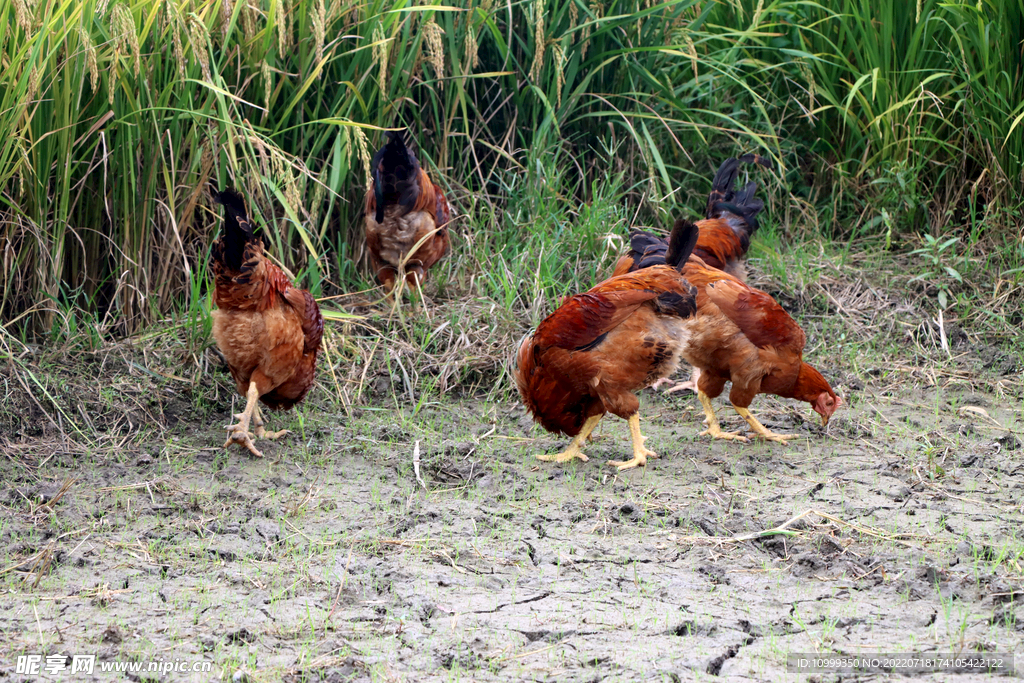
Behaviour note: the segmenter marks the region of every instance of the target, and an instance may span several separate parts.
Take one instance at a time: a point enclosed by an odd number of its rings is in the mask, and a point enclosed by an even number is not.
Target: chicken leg
[[[643,442],[648,438],[641,435],[639,423],[639,416],[638,412],[631,415],[628,419],[633,448],[633,458],[627,461],[608,461],[608,465],[616,467],[620,471],[639,466],[645,466],[648,457],[653,458],[658,457],[656,453],[644,447]]]
[[[698,390],[698,397],[704,409],[708,428],[699,434],[699,436],[707,435],[717,439],[735,440],[746,443],[750,440],[737,432],[724,432],[721,428],[710,399],[704,392]],[[737,411],[741,410],[737,407]]]
[[[587,438],[601,419],[603,415],[596,415],[587,419],[579,432],[564,452],[556,454],[541,454],[534,457],[539,460],[561,463],[578,458],[585,462],[589,459],[582,451],[582,447]]]
[[[247,401],[244,411],[234,416],[240,422],[225,427],[228,433],[224,446],[225,449],[233,443],[238,443],[246,448],[254,455],[262,458],[263,454],[254,446],[252,435],[249,431],[249,424],[258,409],[257,402],[260,395],[255,381],[251,381],[246,395]],[[262,429],[262,420],[257,417],[257,430]]]
[[[748,409],[737,406],[733,406],[737,412],[748,424],[758,437],[781,443],[786,444],[788,439],[793,439],[800,438],[800,435],[782,435],[772,432],[765,427],[750,413]]]

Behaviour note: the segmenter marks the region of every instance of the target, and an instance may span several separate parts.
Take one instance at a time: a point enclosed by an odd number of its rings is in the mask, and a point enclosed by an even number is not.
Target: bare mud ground
[[[161,680],[346,681],[583,681],[838,680],[836,675],[786,674],[789,652],[1024,652],[1024,407],[1019,376],[903,368],[832,373],[849,400],[825,433],[806,406],[759,396],[752,409],[770,429],[807,435],[789,445],[712,443],[703,438],[696,398],[642,392],[642,427],[660,456],[645,468],[616,475],[604,461],[629,455],[626,423],[608,417],[588,451],[590,462],[562,466],[534,461],[531,454],[559,450],[568,442],[537,429],[517,403],[454,399],[413,407],[387,391],[349,412],[312,403],[298,413],[273,416],[271,426],[295,430],[277,443],[263,442],[264,460],[220,447],[231,401],[228,387],[204,414],[177,384],[152,375],[150,393],[137,399],[149,412],[89,418],[99,432],[154,415],[170,427],[90,447],[72,433],[29,427],[38,408],[29,401],[4,408],[23,417],[0,442],[0,680],[87,680],[65,675],[30,677],[14,674],[17,655],[94,653],[104,660],[210,661],[212,674],[175,673]],[[141,381],[130,365],[104,367],[103,390],[126,391]],[[916,680],[981,681],[987,674],[917,675]],[[726,428],[742,424],[730,408],[720,408]],[[753,536],[800,516],[779,533]],[[420,485],[413,464],[416,441],[420,450]],[[130,680],[158,680],[145,672]]]

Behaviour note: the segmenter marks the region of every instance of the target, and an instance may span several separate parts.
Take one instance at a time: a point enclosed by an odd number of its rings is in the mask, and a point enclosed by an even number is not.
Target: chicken
[[[546,430],[575,437],[567,449],[556,455],[537,455],[537,459],[558,462],[588,459],[581,446],[607,411],[628,421],[632,440],[633,456],[630,460],[608,462],[620,470],[643,465],[657,454],[644,447],[639,424],[639,402],[634,392],[675,371],[682,348],[687,342],[696,307],[695,291],[677,269],[687,260],[698,235],[693,224],[679,224],[673,232],[667,254],[658,265],[608,279],[587,292],[565,298],[563,304],[522,340],[518,348],[515,378],[524,404]]]
[[[738,192],[734,190],[736,176],[741,163],[755,163],[768,168],[772,167],[771,159],[755,154],[747,154],[736,158],[731,158],[722,163],[714,177],[705,212],[706,218],[698,221],[699,235],[693,255],[699,257],[709,266],[724,270],[742,282],[746,282],[746,269],[743,261],[749,248],[750,240],[758,227],[757,216],[765,205],[762,200],[754,196],[758,185],[753,181],[749,182]],[[699,369],[693,366],[690,380],[676,383],[668,389],[669,393],[686,390],[697,391]],[[632,263],[643,253],[634,250],[621,258],[613,274],[629,273]],[[651,387],[658,388],[663,384],[672,382],[667,376]]]
[[[755,154],[747,154],[740,157],[727,159],[720,167],[713,180],[704,219],[697,222],[700,234],[693,254],[705,261],[706,265],[726,271],[744,283],[747,275],[742,260],[746,255],[752,236],[758,228],[757,216],[764,207],[764,201],[754,196],[758,185],[753,180],[736,193],[733,188],[740,163],[755,163],[768,168],[772,167],[771,159]]]
[[[450,246],[447,224],[450,219],[451,209],[441,188],[433,183],[406,145],[400,132],[388,131],[386,135],[388,141],[374,156],[371,162],[373,185],[365,195],[365,235],[377,278],[389,292],[394,289],[396,277],[404,270],[405,280],[411,290],[418,290],[428,270],[448,253]]]
[[[700,434],[723,439],[748,440],[739,434],[722,432],[710,401],[723,393],[726,382],[733,382],[729,397],[736,410],[758,437],[783,443],[798,435],[778,435],[765,428],[748,410],[756,394],[764,393],[808,402],[820,414],[824,426],[842,402],[820,372],[801,359],[806,338],[801,328],[770,295],[747,285],[725,271],[709,267],[700,257],[692,255],[683,268],[683,274],[697,289],[697,315],[680,352],[682,357],[699,369],[697,392],[707,419],[708,429]],[[671,249],[664,239],[638,231],[631,238],[633,253],[643,254],[640,258],[624,256],[617,265],[616,274],[627,266],[643,268],[665,261]]]
[[[258,458],[263,456],[253,443],[253,437],[275,439],[287,432],[267,432],[257,399],[273,410],[289,409],[304,398],[314,382],[315,365],[323,330],[323,319],[316,301],[308,291],[295,288],[284,273],[265,256],[263,236],[255,234],[241,195],[232,188],[215,194],[215,200],[225,207],[224,229],[220,238],[213,243],[211,252],[215,286],[214,300],[217,307],[212,313],[214,339],[226,359],[239,393],[246,397],[246,408],[234,417],[240,422],[226,427],[228,434],[224,447],[237,442]],[[251,421],[255,427],[252,434],[248,429]]]

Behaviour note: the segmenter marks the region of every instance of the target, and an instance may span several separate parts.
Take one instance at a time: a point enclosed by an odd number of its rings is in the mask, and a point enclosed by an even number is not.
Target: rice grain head
[[[246,43],[250,43],[254,40],[256,33],[256,28],[255,11],[249,5],[247,0],[242,0],[243,4],[240,14],[245,41]]]
[[[427,60],[431,65],[438,83],[438,88],[443,90],[444,84],[444,60],[443,41],[442,36],[445,34],[443,30],[432,18],[423,25],[422,29],[424,33],[424,41],[426,48]]]
[[[311,9],[311,19],[317,62],[321,62],[323,60],[326,31],[326,9],[324,0],[316,0]]]
[[[751,28],[757,28],[760,20],[763,9],[763,0],[759,0],[754,13],[751,24]]]
[[[534,41],[534,57],[529,74],[532,81],[538,81],[540,77],[543,66],[543,62],[545,50],[544,5],[544,0],[535,0],[534,9],[534,30],[535,34]]]
[[[466,32],[464,49],[465,53],[465,63],[469,65],[472,69],[478,68],[479,64],[478,45],[476,37],[476,33],[471,20],[472,13],[467,14],[465,31]]]
[[[382,25],[378,24],[375,28],[372,36],[373,44],[373,57],[378,69],[378,80],[382,98],[386,97],[387,93],[387,78],[388,50],[388,42],[385,37]]]
[[[178,9],[173,0],[168,0],[166,3],[168,26],[169,25],[171,34],[174,59],[178,67],[179,76],[184,79],[186,75],[186,62],[184,54],[184,50],[182,34],[181,19],[178,13]]]
[[[28,2],[27,0],[13,0],[16,22],[19,27],[25,32],[26,36],[31,33],[32,24]]]
[[[25,102],[29,104],[33,102],[37,93],[40,80],[40,72],[36,65],[33,65],[30,70],[29,74],[27,91],[25,97]]]
[[[82,50],[85,56],[87,68],[89,72],[91,89],[94,93],[98,91],[99,72],[98,68],[97,51],[95,47],[92,43],[91,38],[85,29],[84,25],[80,23],[79,28],[79,34],[82,45]]]
[[[687,33],[684,33],[683,37],[687,47],[687,51],[690,58],[695,81],[698,81],[698,55],[693,41]]]
[[[358,153],[364,170],[365,182],[366,188],[372,187],[371,160],[367,138],[360,127],[352,128],[357,145]]]
[[[556,98],[558,106],[561,106],[562,93],[564,82],[564,72],[565,50],[559,42],[555,41],[552,45],[552,54],[555,65]]]
[[[233,5],[231,0],[220,0],[220,10],[219,17],[221,26],[222,40],[227,41],[231,19],[233,12]]]
[[[261,74],[264,86],[264,100],[267,111],[264,112],[264,117],[269,110],[271,105],[272,87],[272,73],[268,62],[264,59],[261,63]]]
[[[140,50],[135,22],[130,9],[124,3],[118,3],[111,9],[111,32],[116,58],[124,54],[133,59],[135,67],[135,76],[139,76],[141,72]]]
[[[314,184],[309,213],[310,217],[310,224],[315,232],[319,235],[318,225],[320,215],[326,192],[326,186],[320,178]]]
[[[210,37],[206,27],[198,17],[194,14],[189,17],[190,27],[190,46],[195,57],[200,66],[203,77],[209,83],[213,82],[210,66],[209,54],[210,50]]]
[[[290,15],[288,14],[284,0],[277,0],[276,15],[276,23],[278,31],[278,53],[283,56],[287,53],[291,46]]]

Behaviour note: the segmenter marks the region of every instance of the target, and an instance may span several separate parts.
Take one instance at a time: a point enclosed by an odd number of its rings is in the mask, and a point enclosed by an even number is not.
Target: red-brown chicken
[[[772,165],[770,159],[756,154],[747,154],[740,157],[728,159],[721,165],[714,178],[705,213],[705,219],[696,222],[700,233],[693,255],[703,259],[707,265],[726,271],[741,281],[746,281],[745,267],[742,261],[748,251],[751,238],[758,228],[757,216],[764,207],[763,200],[754,196],[758,185],[752,180],[739,191],[734,190],[735,179],[741,163],[755,163],[770,169]]]
[[[751,238],[758,228],[757,216],[764,207],[763,201],[755,196],[757,184],[751,180],[739,191],[734,190],[736,177],[741,163],[751,163],[771,168],[773,163],[768,158],[755,154],[747,154],[736,158],[731,158],[722,163],[714,177],[705,212],[705,218],[695,223],[699,229],[698,240],[692,255],[702,259],[707,265],[726,271],[742,282],[746,282],[746,271],[744,259],[749,248]],[[696,392],[700,370],[696,367],[692,367],[690,380],[675,383],[666,391],[671,392],[687,390]],[[614,274],[628,272],[631,268],[624,264],[640,258],[641,254],[633,250],[621,258]],[[654,388],[673,382],[667,377],[654,384]]]
[[[803,331],[778,303],[765,292],[750,287],[728,273],[708,266],[700,257],[691,256],[683,269],[683,274],[697,289],[697,313],[680,352],[683,357],[700,371],[697,381],[697,393],[707,416],[708,429],[702,433],[716,438],[746,440],[741,434],[722,432],[710,401],[721,394],[727,382],[731,381],[730,401],[758,437],[783,442],[798,435],[781,435],[770,432],[747,409],[757,393],[766,393],[808,402],[820,414],[824,426],[842,402],[819,371],[803,361],[802,354],[806,339]],[[637,231],[631,238],[632,252],[643,256],[623,256],[616,267],[616,274],[630,272],[631,268],[650,266],[664,260],[670,248],[663,238]]]
[[[231,188],[215,194],[215,200],[225,206],[224,230],[220,238],[214,242],[211,252],[215,286],[213,320],[213,335],[228,364],[239,393],[247,398],[244,412],[234,415],[240,422],[227,426],[228,437],[224,447],[237,442],[259,458],[263,455],[255,446],[248,427],[252,421],[256,438],[276,439],[289,431],[266,432],[257,399],[274,410],[289,409],[304,397],[313,384],[316,359],[323,331],[323,319],[316,302],[308,291],[293,287],[286,275],[264,255],[264,237],[255,234],[241,195]]]
[[[428,269],[448,253],[450,246],[447,224],[450,219],[451,209],[441,188],[433,183],[403,139],[402,133],[390,131],[385,134],[389,141],[374,155],[371,164],[373,186],[365,195],[365,236],[378,280],[390,291],[394,288],[396,277],[404,270],[405,280],[412,291],[419,288]],[[422,244],[413,253],[413,248],[422,240]]]
[[[530,334],[523,339],[518,349],[515,379],[524,404],[546,430],[575,437],[569,447],[558,455],[537,455],[537,459],[564,462],[577,458],[587,460],[580,447],[607,411],[628,421],[632,439],[633,459],[608,462],[621,470],[646,464],[646,459],[657,455],[644,447],[639,424],[639,402],[634,392],[675,371],[696,307],[695,291],[677,269],[690,255],[698,234],[693,224],[680,224],[672,233],[672,245],[659,264],[606,280],[585,293],[569,297]]]

